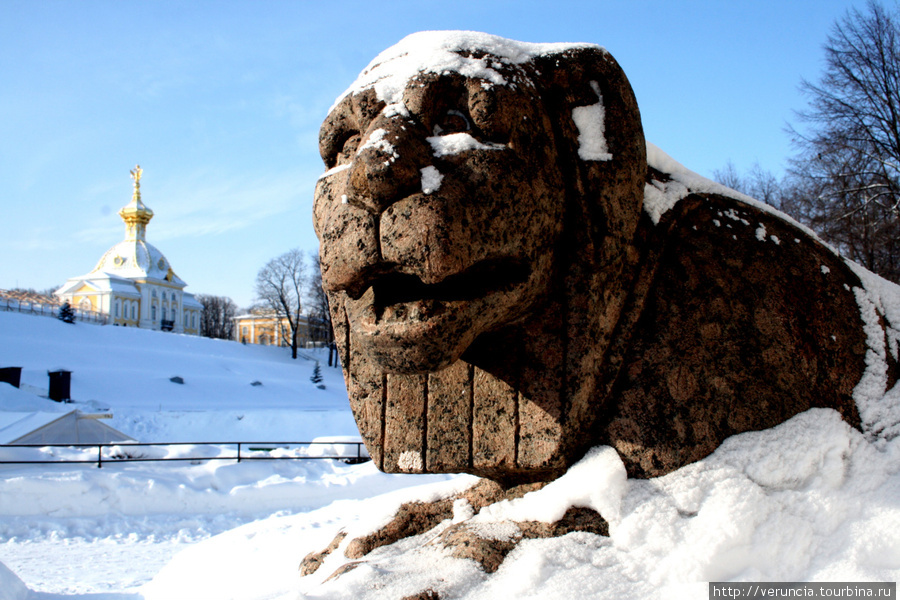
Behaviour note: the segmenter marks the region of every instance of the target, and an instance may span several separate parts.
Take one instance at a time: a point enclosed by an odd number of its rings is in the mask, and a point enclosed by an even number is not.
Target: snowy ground
[[[404,500],[446,497],[474,482],[472,476],[385,476],[368,464],[305,460],[245,462],[125,463],[103,465],[0,466],[0,600],[54,600],[85,597],[97,600],[218,600],[400,598],[431,587],[444,598],[707,598],[707,581],[897,581],[900,572],[900,436],[895,435],[900,389],[866,399],[880,413],[881,433],[860,432],[846,425],[833,410],[814,409],[770,430],[734,436],[709,458],[655,480],[627,480],[620,460],[610,448],[597,448],[559,480],[517,501],[491,506],[476,515],[460,504],[456,517],[490,536],[515,537],[515,520],[554,520],[571,505],[594,507],[610,522],[609,538],[583,533],[522,543],[490,577],[472,562],[454,558],[434,539],[449,522],[426,534],[373,552],[351,571],[328,582],[326,578],[347,562],[340,547],[313,576],[301,577],[296,568],[307,553],[323,549],[341,529],[353,537],[377,529]],[[313,360],[292,361],[283,351],[159,333],[79,324],[73,327],[48,318],[0,313],[0,366],[23,365],[25,391],[0,384],[0,409],[66,409],[32,393],[46,391],[46,370],[62,367],[73,371],[74,407],[110,409],[114,426],[143,441],[302,441],[323,435],[356,435],[339,372],[325,368],[325,391],[310,383]],[[207,444],[190,451],[223,452]],[[184,386],[168,381],[174,374],[185,378]]]
[[[129,592],[148,582],[177,552],[206,539],[246,523],[305,512],[345,498],[354,500],[420,481],[380,474],[369,464],[351,466],[329,461],[227,462],[177,466],[167,463],[154,466],[108,465],[101,469],[89,466],[59,467],[8,467],[0,470],[0,560],[34,590],[70,595],[104,592]],[[299,557],[290,571],[296,574]]]
[[[129,328],[77,324],[66,326],[54,319],[0,312],[0,366],[23,366],[21,388],[47,396],[49,370],[71,370],[71,392],[75,403],[63,406],[50,402],[43,403],[51,410],[103,410],[110,407],[115,417],[107,423],[140,441],[251,441],[256,435],[265,440],[308,440],[321,434],[357,435],[340,371],[322,366],[326,389],[318,390],[310,380],[315,362],[304,358],[295,361],[282,349]],[[172,383],[172,377],[182,377],[184,384]],[[305,350],[306,357],[325,359]]]
[[[243,461],[222,460],[199,463],[134,463],[94,465],[0,465],[0,561],[35,591],[71,597],[101,593],[132,593],[152,578],[176,553],[205,539],[253,521],[309,511],[343,499],[357,499],[421,482],[419,478],[379,474],[370,464],[351,465],[329,460]],[[134,329],[82,324],[68,325],[51,318],[0,312],[0,366],[23,366],[21,391],[0,382],[0,410],[66,411],[75,408],[113,413],[113,419],[103,421],[142,442],[307,441],[324,436],[357,436],[340,370],[326,368],[324,355],[308,350],[295,362],[287,350]],[[47,399],[48,370],[71,370],[73,404],[60,404]],[[321,359],[325,390],[320,390],[310,381],[316,358]],[[11,587],[0,574],[0,600],[6,600]],[[210,451],[208,447],[176,449],[182,452]],[[173,376],[183,377],[184,385],[168,381]]]

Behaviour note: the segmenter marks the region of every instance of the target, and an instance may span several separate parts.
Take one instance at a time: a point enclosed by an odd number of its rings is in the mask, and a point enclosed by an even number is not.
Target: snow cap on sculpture
[[[466,77],[482,79],[489,85],[506,85],[510,83],[496,67],[499,64],[523,64],[543,55],[559,54],[569,50],[589,48],[605,52],[601,47],[591,44],[552,43],[548,44],[520,42],[485,33],[470,31],[424,31],[411,34],[377,55],[338,99],[334,106],[347,95],[361,92],[372,87],[378,99],[390,106],[402,102],[404,92],[411,81],[423,73],[440,74],[454,72]]]

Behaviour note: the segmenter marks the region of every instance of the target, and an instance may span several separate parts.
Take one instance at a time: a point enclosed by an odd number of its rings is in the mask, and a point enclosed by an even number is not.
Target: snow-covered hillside
[[[420,478],[382,475],[369,464],[348,465],[332,460],[224,461],[203,462],[135,463],[96,465],[0,465],[0,600],[34,598],[12,581],[22,577],[30,589],[55,594],[38,598],[66,598],[101,592],[127,592],[145,583],[180,550],[219,533],[255,520],[306,512],[342,499],[358,499],[423,482]],[[51,318],[0,312],[0,366],[22,366],[22,390],[0,382],[0,411],[64,412],[73,409],[110,412],[115,416],[106,422],[142,442],[306,441],[331,436],[358,438],[340,370],[326,367],[324,353],[304,350],[304,358],[291,360],[289,350],[149,331],[79,323],[72,326]],[[48,370],[71,370],[73,403],[60,404],[47,399]],[[310,381],[316,358],[321,361],[325,390],[319,389]],[[175,375],[184,379],[184,385],[169,381]]]
[[[284,349],[130,328],[63,323],[56,319],[11,313],[0,313],[0,366],[22,366],[22,389],[47,396],[49,370],[71,370],[72,404],[64,405],[35,398],[34,410],[72,410],[113,412],[108,424],[142,442],[275,441],[306,441],[321,435],[358,435],[349,407],[341,370],[322,366],[326,389],[320,390],[310,381],[316,358],[326,358],[308,351],[295,361]],[[184,384],[172,383],[172,377],[180,377]]]
[[[712,456],[654,480],[627,480],[619,457],[609,448],[597,448],[559,480],[518,500],[488,507],[475,516],[461,504],[456,515],[489,536],[515,536],[515,521],[556,518],[568,505],[593,507],[609,521],[609,538],[583,533],[521,542],[494,574],[488,576],[472,561],[455,558],[437,540],[447,521],[431,532],[375,551],[337,579],[325,579],[346,562],[339,547],[315,574],[301,578],[297,566],[308,552],[322,550],[340,530],[349,532],[343,544],[384,524],[403,500],[445,498],[474,483],[472,476],[391,476],[378,473],[370,463],[352,466],[332,461],[141,463],[94,466],[0,466],[0,600],[217,600],[401,598],[431,588],[443,598],[706,598],[708,581],[897,581],[900,572],[900,436],[857,432],[830,409],[814,409],[770,430],[741,434],[726,441]],[[27,386],[42,386],[48,368],[65,367],[74,371],[73,395],[84,406],[108,407],[117,415],[116,426],[141,439],[197,439],[178,423],[190,423],[208,439],[266,433],[265,422],[280,418],[306,422],[306,407],[322,413],[333,434],[348,434],[341,424],[350,418],[337,372],[326,369],[327,393],[309,383],[313,361],[292,361],[277,350],[152,333],[82,325],[73,328],[50,319],[0,314],[0,362],[24,366]],[[120,375],[116,358],[134,355],[123,343],[128,335],[145,342],[148,351]],[[12,404],[50,402],[19,392],[0,396]],[[899,405],[896,388],[876,402],[885,408]],[[273,413],[246,430],[244,421],[265,410]],[[167,381],[174,374],[185,378],[184,386]],[[106,366],[86,356],[103,353]],[[216,421],[218,411],[233,417]]]

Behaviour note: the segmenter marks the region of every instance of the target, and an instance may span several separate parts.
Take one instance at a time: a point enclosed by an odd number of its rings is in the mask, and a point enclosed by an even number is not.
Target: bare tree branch
[[[895,281],[900,281],[900,13],[886,11],[878,2],[870,1],[863,12],[854,8],[835,24],[825,44],[825,70],[817,83],[802,81],[801,90],[808,99],[808,108],[796,114],[806,129],[790,128],[798,154],[791,160],[790,187],[784,209],[814,229],[841,252],[879,274]]]
[[[292,358],[296,359],[299,339],[303,292],[306,282],[306,267],[303,253],[298,249],[293,249],[269,261],[257,274],[255,290],[258,299],[278,316],[287,319],[289,331],[283,331],[283,335],[291,340]]]

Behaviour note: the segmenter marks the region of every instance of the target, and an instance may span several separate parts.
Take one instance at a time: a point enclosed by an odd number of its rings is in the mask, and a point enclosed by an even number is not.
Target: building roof
[[[177,287],[184,287],[188,285],[172,271],[171,266],[161,251],[151,244],[143,240],[131,239],[126,239],[114,245],[104,254],[90,274],[103,273],[137,279],[143,278],[161,280],[166,281]]]
[[[196,299],[193,294],[187,292],[182,293],[182,306],[185,308],[193,308],[199,310],[203,310],[204,306],[198,301]]]
[[[10,444],[31,432],[47,425],[65,416],[67,413],[31,412],[6,412],[4,411],[0,413],[0,444]]]
[[[186,282],[176,275],[169,262],[160,250],[145,240],[146,228],[153,215],[153,211],[142,202],[140,188],[141,168],[137,166],[131,172],[134,183],[134,191],[131,201],[118,212],[125,225],[125,239],[114,245],[105,252],[96,265],[88,274],[69,279],[56,293],[58,295],[72,293],[82,285],[87,284],[98,292],[114,291],[119,295],[139,297],[139,288],[134,284],[145,282],[162,284],[181,289],[187,286]],[[185,294],[185,306],[198,309],[203,308],[192,296]]]
[[[54,444],[111,443],[115,442],[134,441],[132,438],[97,420],[98,415],[89,415],[77,410],[72,410],[65,413],[37,412],[0,412],[0,444],[26,444],[39,443]]]
[[[140,298],[140,293],[133,280],[110,273],[100,272],[93,272],[86,275],[69,279],[60,289],[56,291],[56,294],[65,294],[72,293],[86,286],[96,293],[102,293],[111,291],[115,291],[119,296],[128,296],[136,298]]]

